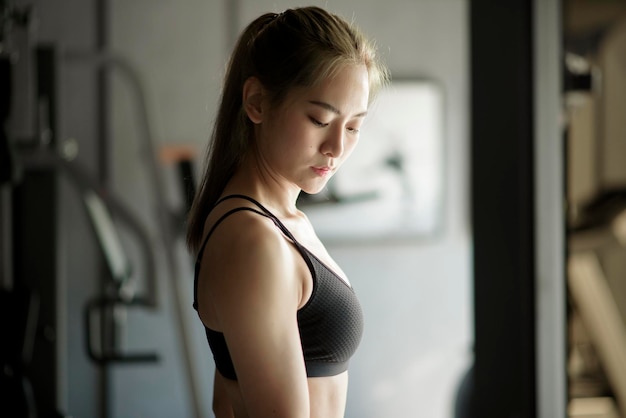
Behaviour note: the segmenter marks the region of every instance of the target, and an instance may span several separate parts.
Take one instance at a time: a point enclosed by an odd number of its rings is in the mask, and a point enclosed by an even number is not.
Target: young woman
[[[339,17],[314,6],[261,15],[244,30],[230,60],[208,156],[207,167],[188,222],[188,245],[197,254],[194,306],[206,330],[216,367],[213,407],[217,417],[301,417],[338,418],[344,415],[348,382],[347,363],[360,342],[363,325],[361,307],[346,276],[328,254],[305,215],[295,205],[300,192],[319,193],[357,145],[360,128],[374,93],[387,78],[386,70],[376,59],[374,49],[356,28]]]

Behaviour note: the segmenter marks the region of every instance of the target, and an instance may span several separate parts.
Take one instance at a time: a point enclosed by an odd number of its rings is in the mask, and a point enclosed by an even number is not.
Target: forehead
[[[322,102],[330,105],[337,109],[343,114],[354,114],[366,112],[368,106],[369,92],[369,77],[367,69],[364,65],[345,65],[340,67],[330,76],[323,79],[318,83],[309,87],[303,87],[292,89],[287,95],[283,103],[286,107],[300,103],[305,104],[313,102]]]

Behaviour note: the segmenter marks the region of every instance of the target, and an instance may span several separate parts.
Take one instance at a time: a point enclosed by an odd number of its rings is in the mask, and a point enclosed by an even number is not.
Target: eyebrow
[[[341,115],[341,111],[335,107],[328,103],[320,101],[314,100],[310,100],[309,103],[316,105],[325,109],[338,115]],[[356,117],[364,117],[367,113],[367,111],[364,111],[353,116]]]

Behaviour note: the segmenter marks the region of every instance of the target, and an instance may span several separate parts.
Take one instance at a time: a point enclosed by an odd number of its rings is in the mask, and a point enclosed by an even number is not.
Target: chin
[[[320,193],[321,192],[326,189],[326,187],[327,183],[325,181],[323,184],[319,185],[310,185],[306,187],[303,187],[301,190],[307,194],[311,195],[315,195]]]

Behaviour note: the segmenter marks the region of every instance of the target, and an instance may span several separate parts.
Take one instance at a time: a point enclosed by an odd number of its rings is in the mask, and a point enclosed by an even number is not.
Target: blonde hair
[[[194,253],[201,244],[205,219],[217,201],[242,159],[251,148],[253,142],[252,125],[242,108],[242,93],[244,82],[251,77],[259,78],[273,105],[278,105],[292,88],[314,86],[334,74],[341,66],[349,64],[365,65],[368,71],[370,88],[370,102],[379,89],[388,79],[388,73],[384,65],[377,60],[375,48],[354,25],[319,7],[304,7],[287,10],[280,14],[272,13],[263,14],[246,27],[238,40],[228,65],[219,108],[208,151],[204,174],[189,215],[187,227],[187,244]]]

